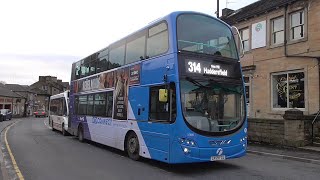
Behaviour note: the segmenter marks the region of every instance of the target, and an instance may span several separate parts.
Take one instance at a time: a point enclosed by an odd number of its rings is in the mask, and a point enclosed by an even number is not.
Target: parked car
[[[3,121],[7,120],[11,120],[12,118],[12,112],[8,109],[0,109],[0,112],[2,116],[2,119]]]
[[[38,117],[47,117],[47,114],[45,110],[41,109],[39,110],[38,110],[34,112],[34,116],[37,118]]]

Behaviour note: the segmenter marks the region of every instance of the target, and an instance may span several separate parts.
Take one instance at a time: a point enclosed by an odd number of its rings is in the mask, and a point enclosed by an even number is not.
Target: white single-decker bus
[[[69,110],[69,105],[68,107],[69,101],[69,91],[65,91],[65,92],[51,96],[50,98],[49,111],[49,122],[52,128],[52,130],[57,130],[61,131],[64,136],[68,134],[68,130]]]

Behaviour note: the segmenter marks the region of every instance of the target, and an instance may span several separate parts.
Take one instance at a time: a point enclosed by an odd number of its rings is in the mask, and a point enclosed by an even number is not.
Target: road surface
[[[10,147],[12,151],[18,166],[22,173],[25,179],[34,180],[50,180],[65,179],[72,180],[103,179],[118,180],[135,179],[139,180],[148,179],[156,180],[177,179],[235,179],[239,180],[258,179],[279,179],[283,180],[288,179],[320,180],[320,165],[300,162],[272,157],[249,154],[243,158],[218,162],[196,164],[174,165],[169,165],[156,161],[144,159],[138,162],[129,159],[123,152],[101,145],[93,143],[81,143],[74,137],[70,136],[64,137],[58,132],[51,131],[45,124],[46,118],[31,118],[23,120],[11,127],[7,134]]]

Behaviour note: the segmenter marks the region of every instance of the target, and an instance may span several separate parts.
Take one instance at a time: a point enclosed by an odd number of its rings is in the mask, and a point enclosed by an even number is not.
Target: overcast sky
[[[216,0],[125,0],[88,0],[86,1],[78,0],[0,0],[0,81],[4,81],[7,83],[13,83],[29,85],[37,81],[39,75],[47,75],[56,76],[64,81],[70,81],[71,66],[72,62],[76,61],[105,47],[109,44],[143,27],[152,21],[173,11],[188,10],[201,12],[215,16],[216,6]],[[234,9],[238,9],[258,0],[228,0],[228,8]],[[220,9],[226,8],[226,0],[220,0]]]

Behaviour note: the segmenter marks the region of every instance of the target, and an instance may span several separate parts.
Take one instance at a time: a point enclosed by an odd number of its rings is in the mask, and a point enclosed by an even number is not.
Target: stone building
[[[39,76],[39,81],[38,81],[28,87],[36,95],[32,101],[31,101],[33,108],[33,110],[42,109],[46,109],[44,110],[48,111],[49,101],[50,96],[61,93],[69,89],[69,83],[67,82],[61,82],[63,81],[56,78],[58,77],[48,76]]]
[[[242,44],[245,52],[241,60],[246,83],[249,124],[252,128],[265,126],[266,129],[262,129],[257,130],[256,134],[261,139],[265,138],[267,142],[287,144],[287,143],[269,135],[274,134],[286,138],[285,130],[286,123],[283,117],[286,111],[290,109],[294,109],[302,111],[303,115],[312,115],[318,112],[320,108],[320,93],[319,88],[320,66],[320,29],[320,1],[316,0],[279,0],[275,1],[267,0],[261,0],[238,10],[224,9],[223,14],[221,18],[229,24],[238,28],[243,42],[238,42],[238,45]],[[294,128],[291,131],[300,131]],[[307,136],[308,132],[303,134]]]
[[[8,89],[3,85],[1,83],[0,88],[0,109],[7,109],[11,110],[14,117],[20,116],[18,117],[20,117],[24,115],[25,109],[25,105],[26,99],[22,96],[13,92],[9,89]]]
[[[5,86],[4,87],[8,89],[22,97],[25,101],[24,106],[24,108],[13,106],[13,112],[15,111],[14,109],[17,109],[18,113],[19,112],[23,109],[22,115],[25,116],[27,116],[27,113],[31,111],[32,110],[30,104],[29,104],[30,102],[33,98],[35,94],[35,93],[28,88],[30,87],[26,85],[12,84],[5,84]]]

